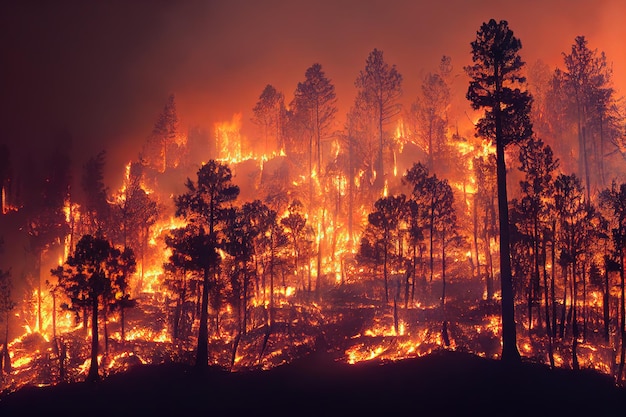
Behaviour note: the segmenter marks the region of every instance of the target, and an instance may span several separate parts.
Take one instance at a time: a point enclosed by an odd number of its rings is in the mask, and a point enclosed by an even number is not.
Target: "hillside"
[[[439,416],[480,415],[556,415],[623,416],[626,411],[626,390],[615,387],[610,378],[592,371],[551,370],[543,365],[527,363],[511,368],[499,362],[459,352],[439,351],[425,357],[381,364],[372,362],[350,365],[335,362],[327,355],[313,354],[296,362],[268,371],[230,373],[215,369],[199,374],[189,367],[178,365],[140,366],[122,374],[114,375],[97,384],[80,383],[42,388],[28,387],[0,399],[0,416],[30,415],[63,416],[84,415],[124,415],[178,416],[202,414],[211,415],[300,416],[339,415],[435,415]]]

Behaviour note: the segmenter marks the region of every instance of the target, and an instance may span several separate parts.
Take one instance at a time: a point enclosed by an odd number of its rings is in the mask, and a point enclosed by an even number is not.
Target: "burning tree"
[[[516,336],[512,277],[510,259],[508,202],[506,180],[505,149],[507,144],[523,142],[532,135],[532,125],[529,118],[531,99],[529,93],[520,89],[524,85],[525,79],[520,73],[524,63],[518,53],[521,48],[521,43],[513,34],[505,20],[498,22],[493,19],[483,24],[477,34],[476,40],[471,43],[473,65],[465,68],[471,79],[467,95],[474,109],[485,109],[485,115],[477,124],[477,134],[492,139],[496,145],[496,155],[500,236],[500,261],[502,304],[502,360],[517,362],[521,359],[516,344]]]

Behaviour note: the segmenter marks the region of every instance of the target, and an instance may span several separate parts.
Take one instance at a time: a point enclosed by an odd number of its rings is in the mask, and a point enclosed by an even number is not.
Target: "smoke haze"
[[[561,53],[569,50],[576,35],[585,35],[591,48],[605,51],[613,65],[618,96],[626,90],[626,49],[622,48],[626,33],[626,3],[619,0],[589,1],[480,1],[452,0],[440,2],[422,1],[325,0],[315,1],[123,1],[91,2],[75,0],[54,2],[22,1],[0,7],[0,52],[2,56],[0,108],[1,141],[9,144],[14,159],[37,149],[45,150],[58,132],[70,132],[75,169],[102,149],[107,149],[107,180],[113,188],[120,179],[123,165],[135,158],[170,93],[175,93],[182,130],[198,125],[212,132],[214,122],[230,120],[233,114],[242,111],[244,123],[250,119],[252,109],[265,85],[272,84],[290,101],[298,82],[303,80],[305,69],[318,61],[336,87],[341,116],[355,99],[354,81],[373,47],[382,50],[388,63],[395,64],[404,78],[404,101],[411,102],[417,94],[423,72],[434,70],[442,54],[451,56],[455,73],[461,75],[463,66],[470,63],[470,43],[480,25],[491,18],[506,20],[522,43],[522,56],[529,65],[540,58],[552,68],[563,65]],[[462,98],[467,88],[465,82],[459,82],[456,94]]]

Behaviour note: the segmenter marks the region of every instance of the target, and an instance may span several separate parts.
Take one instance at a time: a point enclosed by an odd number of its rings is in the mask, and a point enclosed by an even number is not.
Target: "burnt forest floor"
[[[616,387],[611,377],[594,371],[551,370],[547,366],[526,362],[509,367],[497,360],[486,359],[467,353],[440,350],[423,357],[392,362],[364,362],[354,365],[337,362],[328,354],[315,352],[291,363],[266,371],[229,372],[211,368],[200,372],[189,366],[177,364],[137,366],[126,372],[110,376],[99,383],[75,383],[38,388],[26,387],[0,398],[0,416],[183,416],[187,415],[274,416],[359,416],[382,415],[449,416],[558,416],[622,416],[626,415],[626,389]]]

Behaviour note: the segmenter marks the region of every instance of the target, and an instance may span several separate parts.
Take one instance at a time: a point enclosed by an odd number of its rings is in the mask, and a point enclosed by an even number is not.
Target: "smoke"
[[[234,113],[243,112],[244,130],[251,116],[251,111],[266,83],[272,84],[290,100],[298,82],[303,80],[305,69],[318,61],[336,86],[340,115],[344,115],[355,97],[354,81],[373,47],[384,51],[386,61],[397,66],[404,78],[404,97],[408,103],[416,96],[423,72],[434,70],[442,54],[452,56],[461,101],[466,88],[461,69],[470,62],[469,45],[481,23],[491,18],[506,19],[523,44],[522,55],[529,64],[540,58],[552,68],[562,64],[561,52],[568,51],[576,35],[586,35],[591,47],[605,51],[615,70],[617,88],[626,92],[624,72],[626,53],[620,45],[626,34],[621,18],[626,14],[626,4],[620,1],[531,1],[519,2],[450,0],[442,2],[353,0],[341,1],[202,1],[90,2],[72,0],[55,2],[23,1],[0,7],[0,52],[3,57],[0,102],[1,141],[9,143],[15,158],[44,149],[59,130],[67,130],[73,138],[72,154],[76,170],[101,149],[108,150],[107,180],[113,189],[121,180],[122,167],[139,152],[169,94],[175,92],[182,128],[201,126],[212,132],[214,123],[230,119]]]

